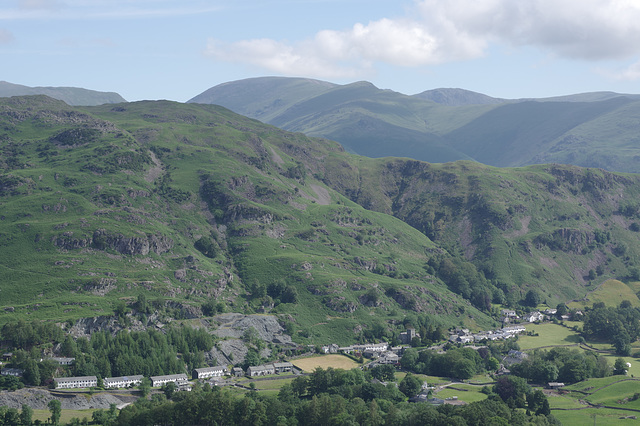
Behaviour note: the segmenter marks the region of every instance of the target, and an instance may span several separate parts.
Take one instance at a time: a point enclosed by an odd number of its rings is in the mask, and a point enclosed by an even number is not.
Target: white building
[[[97,376],[83,376],[81,377],[72,377],[58,378],[54,378],[54,381],[56,389],[71,388],[86,388],[93,387],[97,386]]]
[[[535,311],[537,312],[532,312],[528,314],[524,317],[525,321],[532,322],[540,321],[544,320],[545,316],[541,312]]]
[[[275,367],[271,364],[267,364],[265,365],[255,366],[251,366],[247,368],[247,372],[246,375],[250,377],[261,376],[275,374]]]
[[[103,384],[105,388],[122,388],[132,386],[136,386],[140,384],[143,378],[143,375],[136,375],[132,376],[126,376],[107,378],[103,379]]]
[[[197,368],[193,370],[192,377],[194,379],[204,379],[214,377],[221,377],[228,374],[228,369],[224,366],[215,366],[213,367]]]
[[[152,382],[152,387],[158,387],[170,382],[173,382],[179,385],[184,382],[188,382],[188,378],[186,374],[182,373],[180,374],[169,375],[159,376],[151,376],[150,378]]]
[[[4,368],[0,370],[0,375],[7,376],[9,376],[22,377],[24,372],[22,369],[16,368]]]
[[[278,373],[291,372],[293,368],[293,364],[289,362],[277,362],[272,364],[274,368],[276,373]]]

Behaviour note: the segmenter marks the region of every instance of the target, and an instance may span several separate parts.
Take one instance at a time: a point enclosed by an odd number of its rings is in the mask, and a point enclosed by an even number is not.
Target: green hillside
[[[221,107],[165,102],[142,102],[78,110],[44,96],[0,100],[2,131],[0,251],[0,289],[5,321],[15,318],[65,319],[112,314],[118,300],[132,301],[142,293],[176,318],[195,317],[216,310],[275,313],[297,324],[297,330],[312,330],[300,338],[348,343],[373,326],[402,318],[408,313],[437,315],[442,324],[466,323],[472,326],[492,326],[494,322],[424,269],[428,259],[443,252],[422,233],[391,216],[364,209],[314,178],[315,158],[351,160],[337,144],[288,133],[235,114]]]
[[[436,163],[460,160],[471,160],[498,167],[513,167],[554,162],[624,172],[640,172],[640,153],[634,132],[640,96],[601,92],[587,93],[550,98],[510,100],[494,98],[460,89],[437,89],[410,96],[387,90],[382,90],[366,82],[338,85],[311,80],[264,77],[230,82],[209,89],[188,102],[220,104],[237,112],[290,131],[302,132],[311,136],[325,137],[340,142],[347,151],[374,158],[390,156],[411,158]]]
[[[639,277],[640,178],[578,167],[551,165],[502,170],[468,161],[437,164],[394,158],[374,159],[347,154],[338,143],[280,130],[217,106],[159,101],[77,108],[43,96],[0,99],[0,252],[0,292],[3,309],[2,321],[21,318],[64,320],[111,314],[128,306],[142,293],[169,318],[195,318],[220,311],[276,313],[302,341],[343,343],[401,328],[404,319],[427,314],[442,326],[495,327],[494,303],[516,306],[533,289],[547,305],[581,297],[607,278]]]

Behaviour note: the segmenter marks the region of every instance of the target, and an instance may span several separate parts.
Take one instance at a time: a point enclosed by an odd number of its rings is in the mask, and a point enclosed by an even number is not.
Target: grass
[[[92,415],[95,410],[93,409],[80,410],[62,409],[61,414],[60,420],[60,424],[66,424],[72,420],[70,419],[77,418],[81,420],[85,417],[91,422]],[[38,409],[34,409],[32,418],[34,421],[39,419],[42,423],[47,422],[50,417],[51,413],[49,410]]]
[[[285,384],[289,384],[294,380],[291,378],[284,378],[286,379],[266,380],[258,381],[254,381],[255,387],[258,390],[280,390]]]
[[[552,414],[564,425],[594,424],[601,425],[615,425],[626,424],[631,420],[621,420],[621,417],[635,415],[638,413],[628,411],[628,412],[611,409],[601,408],[586,408],[581,410],[552,410]]]
[[[569,308],[574,309],[582,309],[587,306],[591,306],[597,302],[602,302],[607,306],[618,306],[622,301],[627,300],[635,307],[640,307],[640,300],[637,295],[638,290],[635,289],[638,288],[638,284],[629,285],[617,280],[607,280],[600,285],[596,290],[591,293],[583,300],[572,302],[568,304]]]
[[[550,346],[577,346],[580,336],[572,330],[559,324],[546,323],[540,324],[530,324],[526,325],[527,331],[534,331],[540,335],[536,336],[529,336],[525,335],[519,336],[518,341],[521,350],[528,350]]]
[[[479,391],[483,388],[478,386],[464,385],[455,385],[455,389],[450,388],[452,387],[447,387],[436,393],[435,396],[442,399],[446,399],[455,396],[459,397],[457,399],[464,402],[469,403],[481,401],[487,398],[488,396]],[[462,391],[457,389],[464,389]]]
[[[624,380],[619,382],[613,383],[596,391],[592,394],[584,398],[590,402],[595,404],[599,404],[624,408],[640,409],[640,399],[633,401],[628,400],[636,393],[640,392],[640,380]]]
[[[306,372],[312,372],[317,368],[327,369],[328,367],[349,370],[360,366],[361,365],[346,356],[335,354],[327,354],[329,355],[314,356],[306,358],[302,358],[291,361],[294,366]]]

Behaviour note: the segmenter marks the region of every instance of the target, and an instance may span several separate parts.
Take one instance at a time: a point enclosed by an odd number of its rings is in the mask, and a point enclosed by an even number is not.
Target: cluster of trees
[[[33,410],[30,406],[23,404],[20,411],[14,408],[9,408],[5,406],[0,407],[0,425],[5,426],[22,426],[20,425],[29,426],[35,424],[32,418],[33,414]],[[56,409],[55,413],[57,413],[57,404],[52,404],[52,408]],[[54,417],[54,412],[52,410],[52,421]],[[61,403],[56,400],[59,405]],[[52,424],[58,424],[57,422]],[[59,418],[59,414],[57,420]]]
[[[406,350],[401,360],[402,367],[408,370],[423,374],[445,376],[460,379],[468,379],[477,374],[487,370],[491,371],[497,369],[499,365],[499,361],[486,348],[481,352],[468,347],[452,348],[442,355],[432,350],[426,350],[419,352],[413,348]]]
[[[602,356],[595,352],[586,352],[581,350],[557,347],[549,350],[536,350],[529,354],[528,358],[521,363],[512,365],[510,369],[512,374],[537,383],[544,383],[557,381],[573,383],[594,377],[606,377],[612,375],[612,369],[606,357]]]
[[[35,321],[27,322],[22,320],[5,323],[0,332],[1,339],[10,347],[31,349],[29,348],[46,343],[61,343],[64,338],[64,333],[60,327],[53,323],[47,322]]]
[[[77,360],[72,368],[74,375],[95,375],[103,377],[112,377],[139,374],[146,376],[169,374],[173,374],[184,371],[185,363],[189,370],[200,367],[204,365],[204,352],[210,350],[214,343],[212,336],[203,329],[184,327],[171,327],[166,334],[153,330],[134,332],[122,331],[113,336],[106,332],[98,332],[91,335],[91,340],[80,338],[75,342],[69,337],[68,349],[65,349],[66,340],[62,348],[65,355],[74,356]]]
[[[617,354],[623,356],[629,356],[631,353],[631,343],[640,337],[640,309],[633,307],[629,301],[624,301],[617,307],[606,307],[603,302],[594,303],[591,309],[585,311],[583,332],[587,337],[611,342],[614,346]]]
[[[475,307],[488,313],[491,309],[491,303],[502,303],[502,300],[493,301],[495,299],[500,298],[498,288],[489,280],[485,277],[485,273],[477,269],[475,265],[459,258],[443,258],[432,257],[427,264],[427,271],[435,275],[446,283],[450,290],[460,295],[471,302]]]
[[[242,397],[225,388],[211,388],[206,385],[191,392],[175,393],[169,401],[162,395],[155,395],[150,399],[140,399],[135,403],[122,409],[115,423],[121,425],[179,425],[183,424],[254,425],[323,425],[335,424],[354,425],[415,425],[419,424],[440,425],[462,425],[466,424],[483,425],[508,424],[521,425],[534,423],[538,425],[558,424],[552,415],[544,415],[546,399],[542,393],[524,392],[524,399],[528,411],[518,409],[520,398],[517,393],[512,396],[503,386],[496,388],[501,394],[488,390],[488,399],[462,406],[444,405],[437,407],[422,403],[412,404],[406,402],[406,398],[393,383],[387,386],[370,383],[368,374],[358,370],[348,371],[318,369],[307,378],[301,377],[282,388],[277,396],[263,394],[251,391]],[[501,396],[512,402],[512,408]]]
[[[62,355],[75,358],[74,365],[65,368],[68,375],[77,376],[93,375],[103,378],[139,374],[147,376],[179,373],[185,370],[186,363],[188,370],[204,366],[204,352],[211,350],[214,344],[213,338],[206,330],[187,327],[171,327],[166,333],[150,330],[136,332],[122,331],[114,336],[107,332],[95,332],[90,339],[82,337],[75,340],[68,334],[65,338],[61,329],[53,324],[18,321],[5,324],[2,329],[2,339],[9,342],[11,346],[21,348],[15,350],[12,360],[13,366],[24,370],[23,380],[30,385],[49,385],[55,373],[65,374],[57,363],[43,358],[43,346],[60,343]]]
[[[528,412],[537,414],[546,416],[550,415],[550,407],[547,398],[541,390],[533,391],[531,387],[527,384],[526,380],[520,377],[510,375],[501,377],[498,379],[492,389],[493,393],[497,394],[510,408],[527,408]],[[490,392],[485,392],[490,395]]]

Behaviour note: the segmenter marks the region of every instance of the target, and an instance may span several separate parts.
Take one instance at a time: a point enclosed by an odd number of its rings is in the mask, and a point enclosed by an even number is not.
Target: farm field
[[[594,404],[600,404],[610,406],[615,406],[623,408],[640,409],[640,399],[636,399],[635,401],[630,400],[636,393],[640,392],[640,380],[625,380],[623,381],[613,383],[594,392],[593,394],[586,397],[584,399]]]
[[[527,336],[523,335],[519,337],[518,344],[521,350],[532,350],[530,349],[558,346],[578,346],[580,336],[571,329],[558,324],[548,323],[540,324],[526,324],[527,331],[534,331],[539,336]]]
[[[586,424],[607,425],[636,424],[637,421],[622,418],[629,416],[636,415],[639,413],[628,412],[611,409],[601,408],[584,408],[586,409],[574,410],[552,410],[552,414],[564,425],[577,425]]]
[[[306,358],[302,358],[291,361],[294,366],[306,372],[312,372],[317,368],[321,368],[326,369],[330,367],[333,368],[337,368],[347,370],[361,366],[357,362],[345,356],[336,354],[330,354],[328,355],[314,356]]]
[[[465,401],[463,402],[470,403],[480,401],[486,399],[488,396],[480,392],[482,388],[481,386],[463,385],[456,385],[452,387],[447,387],[436,393],[435,396],[438,398],[445,399],[455,397],[460,401]]]

